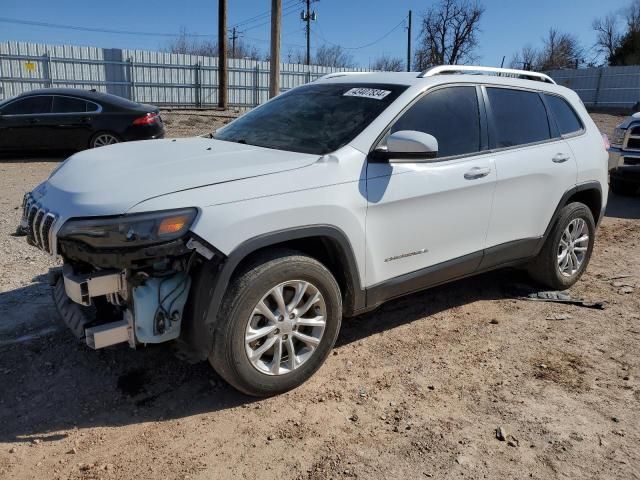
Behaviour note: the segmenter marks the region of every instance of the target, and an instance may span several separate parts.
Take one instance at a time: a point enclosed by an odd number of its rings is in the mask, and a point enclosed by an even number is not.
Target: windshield
[[[227,126],[216,132],[215,139],[276,149],[321,155],[337,150],[352,140],[400,95],[408,87],[399,85],[339,83],[341,84],[309,84],[284,93],[273,100],[248,112]]]

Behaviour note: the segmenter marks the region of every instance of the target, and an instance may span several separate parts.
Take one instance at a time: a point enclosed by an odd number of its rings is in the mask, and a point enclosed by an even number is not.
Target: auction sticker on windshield
[[[353,88],[344,93],[343,96],[349,96],[367,98],[373,99],[380,100],[384,99],[392,91],[380,89],[359,87],[360,88]]]

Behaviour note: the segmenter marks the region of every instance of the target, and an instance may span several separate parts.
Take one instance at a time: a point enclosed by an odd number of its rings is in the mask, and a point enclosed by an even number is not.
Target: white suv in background
[[[209,137],[127,143],[75,154],[54,171],[50,178],[25,196],[22,227],[32,244],[64,260],[63,270],[52,275],[55,302],[66,324],[94,349],[125,341],[132,346],[176,340],[194,357],[209,360],[217,372],[237,389],[252,395],[272,395],[298,386],[320,367],[337,339],[342,317],[366,312],[391,299],[432,286],[507,265],[526,265],[537,282],[554,289],[566,289],[579,279],[589,262],[597,223],[602,217],[607,197],[607,154],[603,138],[575,93],[534,72],[476,67],[445,66],[418,73],[336,73],[282,94],[242,116]]]

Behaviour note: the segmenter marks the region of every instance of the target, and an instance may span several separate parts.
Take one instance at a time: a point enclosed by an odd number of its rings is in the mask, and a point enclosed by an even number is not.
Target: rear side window
[[[98,111],[99,107],[100,106],[92,102],[87,102],[87,112],[94,112]]]
[[[409,108],[391,128],[391,132],[406,130],[415,130],[433,135],[438,141],[438,157],[444,157],[474,153],[480,151],[480,122],[478,101],[475,87],[471,86],[441,88],[429,93]]]
[[[17,115],[34,114],[51,113],[52,96],[34,96],[12,102],[2,109],[2,113],[5,115]]]
[[[547,103],[556,121],[561,134],[565,135],[577,132],[583,129],[582,123],[573,109],[565,99],[555,95],[545,94]]]
[[[538,93],[504,88],[486,88],[491,108],[495,130],[495,148],[513,147],[551,139],[549,123],[544,104]]]
[[[83,100],[75,98],[68,97],[56,96],[53,101],[53,113],[83,113],[87,111],[87,102]]]

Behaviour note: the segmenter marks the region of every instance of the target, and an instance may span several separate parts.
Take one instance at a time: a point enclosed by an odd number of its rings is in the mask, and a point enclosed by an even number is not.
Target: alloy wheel
[[[567,226],[563,232],[558,247],[557,260],[559,271],[563,276],[570,277],[576,274],[580,269],[586,257],[589,245],[589,232],[587,224],[585,220],[581,218],[574,218]]]
[[[293,280],[279,284],[267,292],[253,309],[247,324],[245,334],[245,346],[247,357],[254,368],[267,375],[283,375],[298,368],[311,358],[319,344],[325,331],[327,310],[325,301],[320,291],[311,283],[300,280]]]
[[[115,144],[119,142],[118,138],[111,134],[106,133],[98,135],[94,140],[93,145],[94,148]]]

